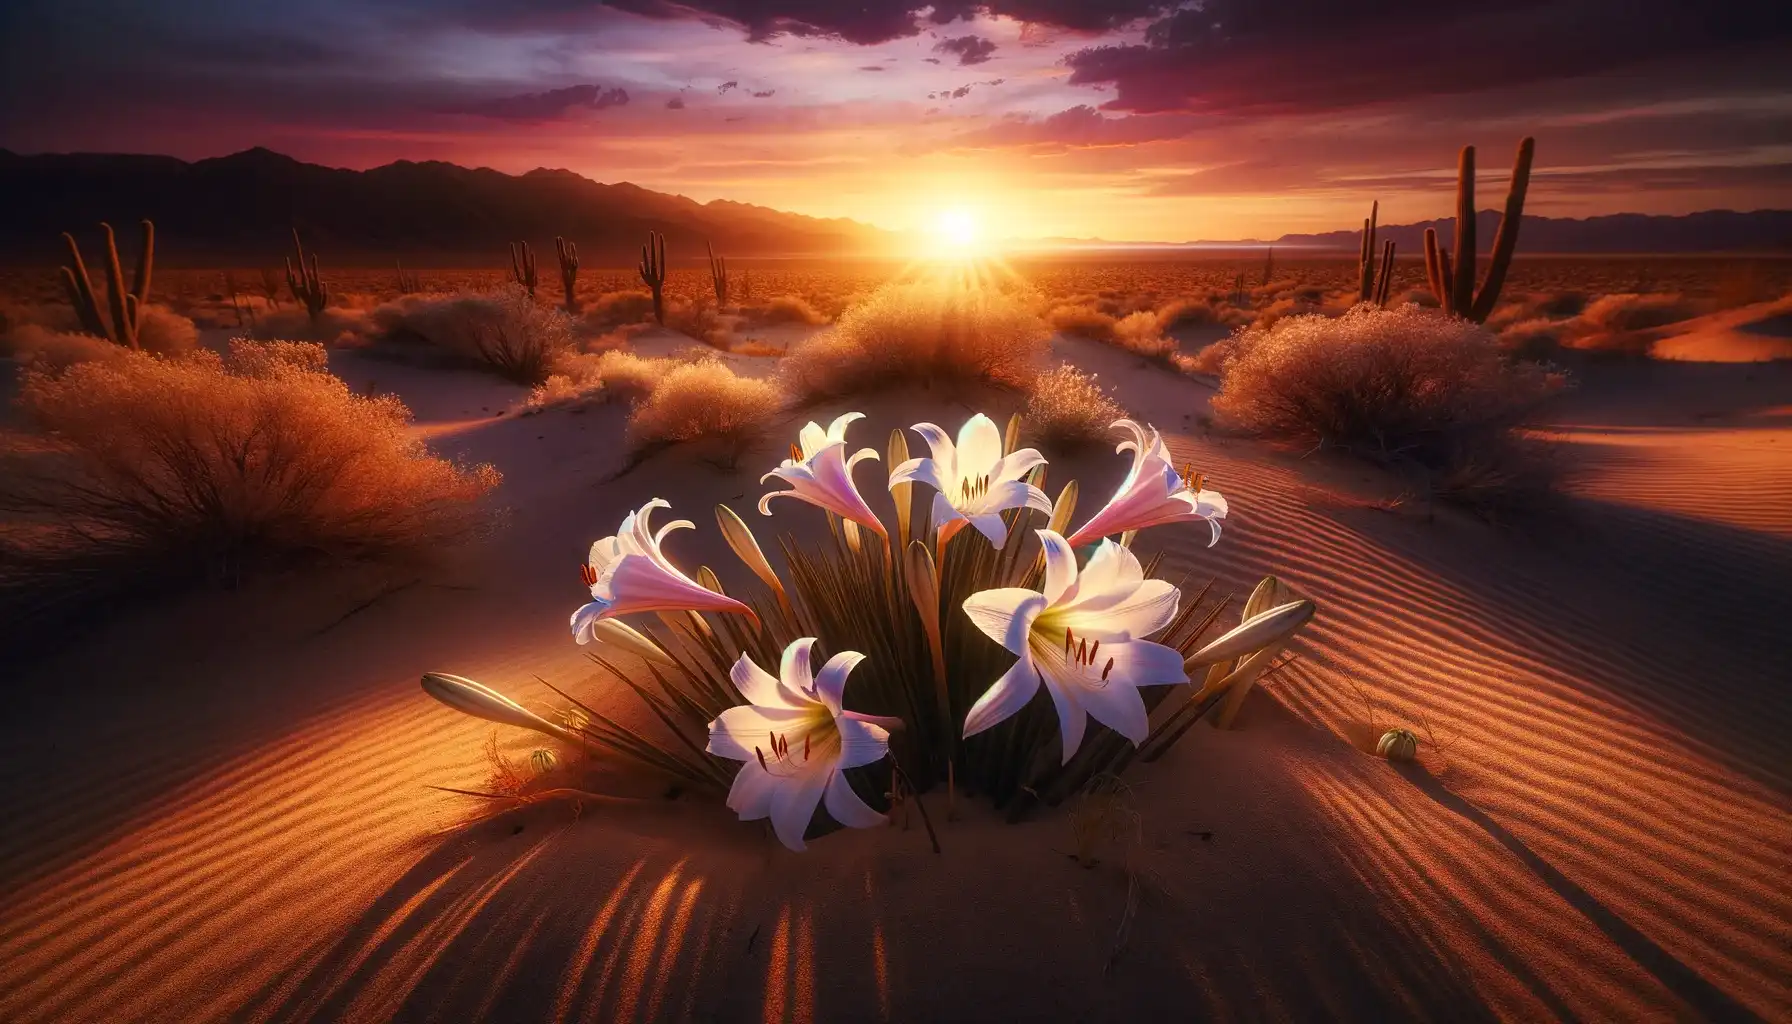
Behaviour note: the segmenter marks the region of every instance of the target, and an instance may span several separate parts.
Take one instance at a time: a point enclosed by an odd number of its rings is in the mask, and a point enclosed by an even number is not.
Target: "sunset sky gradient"
[[[0,145],[18,152],[130,151],[203,158],[261,145],[310,161],[359,169],[399,159],[437,159],[519,173],[543,165],[708,200],[722,197],[904,230],[923,225],[945,205],[971,207],[994,234],[1148,240],[1256,237],[1351,226],[1376,197],[1389,223],[1449,215],[1456,147],[1476,142],[1489,183],[1504,178],[1518,137],[1538,137],[1538,166],[1527,211],[1548,216],[1792,207],[1792,21],[1777,4],[1591,0],[1565,2],[1221,0],[1181,5],[1150,0],[943,0],[931,8],[905,0],[611,0],[404,0],[281,2],[262,0],[23,0],[0,12]]]

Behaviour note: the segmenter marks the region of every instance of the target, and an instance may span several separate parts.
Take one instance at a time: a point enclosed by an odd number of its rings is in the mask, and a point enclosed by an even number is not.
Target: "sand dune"
[[[340,360],[351,381],[371,373],[412,402],[437,446],[502,465],[509,527],[436,569],[294,581],[153,611],[32,672],[0,735],[15,752],[0,777],[0,1019],[25,1021],[556,1020],[1416,1019],[1783,1019],[1792,1013],[1792,705],[1784,691],[1792,601],[1786,425],[1763,404],[1718,410],[1754,426],[1717,430],[1678,380],[1648,392],[1642,409],[1591,387],[1565,405],[1560,424],[1583,468],[1560,520],[1523,534],[1384,502],[1391,484],[1355,464],[1306,461],[1201,430],[1207,390],[1114,350],[1059,340],[1059,352],[1089,367],[1211,476],[1233,507],[1221,545],[1207,550],[1204,531],[1146,533],[1140,548],[1169,547],[1168,571],[1217,575],[1235,593],[1272,570],[1322,606],[1300,660],[1249,701],[1238,731],[1196,730],[1170,756],[1131,777],[1146,839],[1134,862],[1148,878],[1117,958],[1129,880],[1117,864],[1076,867],[1063,812],[1011,827],[970,805],[930,853],[921,829],[838,833],[793,856],[719,808],[654,801],[635,809],[534,807],[443,836],[468,804],[425,785],[477,785],[484,729],[420,695],[418,672],[444,667],[538,699],[531,674],[578,685],[588,674],[562,623],[580,599],[576,561],[628,508],[656,492],[701,522],[715,501],[749,509],[759,466],[724,477],[664,453],[616,482],[618,414],[495,416],[520,390],[486,380]],[[1448,751],[1406,771],[1366,755],[1354,682],[1392,723],[1426,722]],[[924,415],[957,422],[964,405],[936,394],[872,402],[866,439]],[[1125,465],[1100,455],[1051,468],[1096,495],[1114,484]],[[739,579],[711,530],[675,550]],[[588,684],[579,692],[622,707],[615,694]]]

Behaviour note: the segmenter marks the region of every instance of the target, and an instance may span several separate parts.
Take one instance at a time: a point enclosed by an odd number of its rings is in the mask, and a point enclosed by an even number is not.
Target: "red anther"
[[[1106,681],[1113,668],[1116,660],[1110,657],[1107,662],[1101,675],[1102,681]]]
[[[761,749],[756,746],[754,749],[757,759],[763,770],[769,774],[769,767]]]

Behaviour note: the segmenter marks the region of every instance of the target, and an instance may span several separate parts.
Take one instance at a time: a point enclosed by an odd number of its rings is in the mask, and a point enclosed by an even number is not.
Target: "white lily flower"
[[[1227,503],[1220,493],[1202,488],[1203,479],[1188,466],[1180,474],[1171,463],[1159,432],[1154,428],[1144,428],[1131,419],[1120,419],[1111,426],[1127,429],[1134,437],[1117,445],[1116,452],[1133,451],[1133,465],[1110,502],[1067,540],[1076,549],[1106,537],[1165,523],[1200,520],[1209,523],[1212,535],[1209,546],[1217,543],[1222,529],[1219,521],[1227,515]]]
[[[675,530],[695,527],[690,521],[679,520],[666,524],[656,532],[650,529],[650,515],[655,509],[669,507],[666,501],[655,497],[623,520],[617,535],[596,541],[591,548],[588,562],[581,570],[594,600],[575,611],[571,618],[572,635],[582,644],[593,639],[592,628],[600,620],[642,612],[691,610],[729,612],[755,617],[751,609],[738,600],[711,591],[682,573],[664,554],[660,547],[666,535]]]
[[[846,442],[846,429],[854,422],[865,417],[861,412],[847,412],[835,418],[825,430],[817,423],[813,421],[806,424],[799,432],[799,448],[801,461],[810,459],[828,444]],[[792,462],[787,460],[784,465],[789,466]]]
[[[1147,712],[1137,688],[1186,682],[1182,656],[1176,649],[1143,639],[1167,626],[1176,616],[1180,593],[1167,581],[1145,579],[1138,559],[1129,549],[1105,539],[1079,572],[1070,543],[1052,530],[1038,530],[1046,558],[1043,593],[1021,588],[1001,588],[973,594],[963,606],[976,626],[1019,657],[1015,665],[975,702],[967,715],[963,733],[968,738],[1021,711],[1043,682],[1053,701],[1060,721],[1064,764],[1080,746],[1088,715],[1139,745],[1148,736]]]
[[[942,544],[966,524],[974,527],[994,545],[1001,546],[1006,532],[1000,513],[1010,508],[1033,508],[1050,515],[1053,505],[1040,489],[1025,481],[1026,474],[1047,461],[1037,450],[1028,447],[1004,455],[1004,436],[992,420],[978,412],[962,426],[956,442],[940,427],[931,423],[918,423],[912,428],[928,442],[933,457],[911,459],[895,469],[890,476],[889,487],[918,481],[935,489],[932,518]]]
[[[761,478],[761,484],[775,477],[791,484],[791,489],[766,493],[759,501],[759,510],[764,515],[772,515],[769,504],[774,497],[790,497],[815,505],[848,521],[860,524],[882,536],[886,531],[858,490],[852,478],[853,469],[862,459],[878,459],[877,451],[865,447],[847,458],[845,432],[850,423],[863,417],[862,413],[850,412],[836,418],[825,431],[813,421],[805,425],[799,433],[800,445],[791,445],[791,455],[779,467]]]
[[[885,823],[887,817],[866,805],[854,792],[841,770],[873,763],[888,754],[888,727],[898,722],[843,710],[841,700],[847,676],[865,656],[856,652],[840,652],[828,660],[817,673],[812,671],[811,654],[816,638],[800,638],[783,651],[779,677],[773,677],[743,653],[731,669],[731,679],[748,704],[728,709],[710,724],[709,753],[743,762],[726,802],[744,821],[770,817],[779,840],[792,850],[804,850],[803,838],[818,805],[824,801],[830,815],[844,826],[863,828]]]

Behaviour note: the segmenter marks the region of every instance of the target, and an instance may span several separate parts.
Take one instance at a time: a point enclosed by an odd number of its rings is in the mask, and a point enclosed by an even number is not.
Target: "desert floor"
[[[942,795],[928,798],[945,852],[933,855],[919,826],[833,834],[794,855],[719,807],[657,800],[635,811],[538,805],[457,830],[472,801],[425,787],[479,785],[486,726],[448,711],[419,691],[420,672],[440,668],[542,699],[537,674],[606,706],[630,707],[593,676],[566,629],[585,549],[649,496],[702,524],[672,543],[674,557],[742,577],[710,526],[709,507],[728,502],[761,532],[819,524],[796,505],[765,521],[751,509],[787,439],[774,436],[730,473],[673,450],[612,481],[623,458],[619,410],[502,417],[522,390],[472,373],[414,370],[339,352],[337,373],[402,395],[437,448],[501,467],[505,527],[427,569],[333,572],[194,597],[114,623],[10,686],[0,744],[0,1021],[531,1020],[1591,1020],[1792,1019],[1792,446],[1792,364],[1596,363],[1555,413],[1575,473],[1565,509],[1540,525],[1502,529],[1399,498],[1400,483],[1375,469],[1208,434],[1205,388],[1114,349],[1059,340],[1059,352],[1092,370],[1229,497],[1226,536],[1209,551],[1204,529],[1156,528],[1137,543],[1237,594],[1271,571],[1321,605],[1298,662],[1251,698],[1236,730],[1196,729],[1165,760],[1133,770],[1143,847],[1089,870],[1075,864],[1063,810],[1010,826],[971,802],[948,824]],[[877,447],[890,429],[927,418],[956,426],[973,403],[1004,419],[1013,404],[919,392],[878,397],[853,436]],[[1374,699],[1382,722],[1427,725],[1445,750],[1405,769],[1365,754],[1365,710],[1352,684]],[[1106,493],[1125,461],[1100,453],[1052,466],[1050,490],[1075,475],[1088,495]]]

